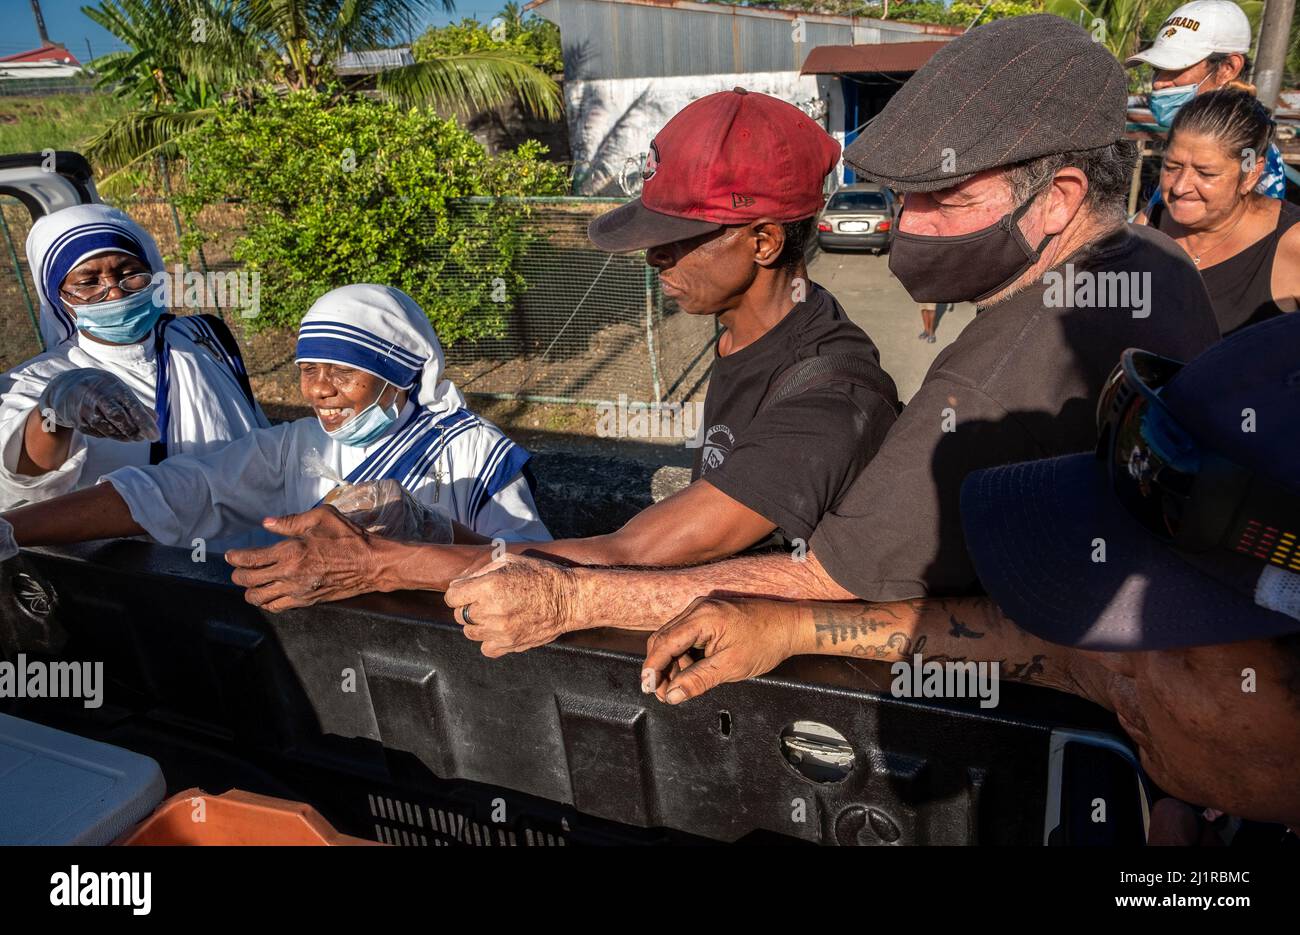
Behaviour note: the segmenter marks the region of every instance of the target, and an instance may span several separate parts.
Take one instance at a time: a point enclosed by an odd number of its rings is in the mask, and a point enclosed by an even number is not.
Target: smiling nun
[[[7,513],[20,544],[58,543],[146,533],[162,544],[191,547],[195,540],[229,540],[264,532],[263,519],[302,512],[344,491],[335,504],[344,514],[386,517],[372,532],[424,541],[541,541],[551,539],[538,515],[524,470],[529,454],[490,423],[469,411],[458,388],[443,376],[444,354],[427,317],[411,297],[393,287],[353,284],[324,294],[308,311],[300,327],[296,356],[302,395],[316,415],[257,430],[206,456],[175,455],[159,465],[126,467],[109,473],[97,487]]]

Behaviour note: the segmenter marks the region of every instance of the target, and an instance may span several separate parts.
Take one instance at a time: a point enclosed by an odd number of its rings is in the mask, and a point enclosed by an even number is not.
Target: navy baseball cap
[[[1098,651],[1156,650],[1276,637],[1300,631],[1300,529],[1266,529],[1265,548],[1187,552],[1156,536],[1118,497],[1106,461],[1088,453],[974,471],[962,484],[961,509],[967,546],[984,588],[1018,626],[1050,642]],[[1300,314],[1282,316],[1237,332],[1178,369],[1157,394],[1165,411],[1198,449],[1228,460],[1282,494],[1293,517],[1300,506]]]

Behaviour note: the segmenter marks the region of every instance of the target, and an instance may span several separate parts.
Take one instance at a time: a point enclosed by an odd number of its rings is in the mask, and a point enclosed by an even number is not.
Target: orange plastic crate
[[[232,790],[219,795],[210,795],[197,787],[179,793],[164,801],[155,812],[117,843],[126,846],[174,845],[191,846],[242,846],[255,845],[294,846],[381,845],[377,842],[342,834],[312,807],[303,803],[264,796],[240,790]]]

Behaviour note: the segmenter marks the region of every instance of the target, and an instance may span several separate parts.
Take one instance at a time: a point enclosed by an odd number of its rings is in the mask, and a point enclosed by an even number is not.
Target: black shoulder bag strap
[[[150,464],[160,464],[168,455],[169,412],[168,405],[169,384],[168,349],[165,338],[166,330],[176,318],[170,313],[162,317],[156,333],[156,356],[158,371],[155,408],[161,415],[160,421],[161,439],[150,446]],[[230,370],[252,408],[256,411],[256,401],[248,378],[239,347],[227,325],[220,317],[208,313],[196,316],[206,323],[230,360]]]
[[[775,381],[761,402],[757,412],[762,412],[772,405],[796,395],[814,385],[834,381],[846,382],[867,388],[887,401],[896,412],[901,411],[894,382],[882,369],[859,356],[847,354],[833,354],[809,358],[791,365]]]
[[[170,427],[168,350],[165,337],[166,331],[175,317],[172,313],[164,313],[156,324],[153,336],[155,352],[156,371],[155,384],[155,408],[160,436],[159,440],[150,444],[150,465],[160,464],[168,455],[168,442]]]
[[[198,316],[208,324],[226,353],[234,363],[232,373],[239,384],[250,406],[256,409],[256,402],[239,346],[228,326],[223,319],[216,315],[205,313]]]

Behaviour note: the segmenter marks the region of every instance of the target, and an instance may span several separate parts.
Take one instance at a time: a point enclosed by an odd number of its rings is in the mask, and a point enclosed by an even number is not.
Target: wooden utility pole
[[[1295,0],[1267,0],[1260,26],[1256,64],[1253,73],[1253,81],[1256,85],[1258,98],[1267,108],[1275,108],[1284,75],[1290,35],[1290,30],[1295,8]]]

